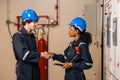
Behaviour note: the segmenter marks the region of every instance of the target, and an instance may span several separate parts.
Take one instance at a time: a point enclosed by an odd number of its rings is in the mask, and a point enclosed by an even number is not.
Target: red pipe
[[[42,15],[37,17],[43,18],[45,18],[49,19],[49,16],[45,15]]]
[[[22,16],[17,16],[18,24],[16,24],[18,29],[19,32],[20,26],[20,17]]]
[[[59,25],[58,21],[59,19],[58,12],[59,14],[58,7],[59,9],[58,4],[58,0],[56,0],[56,6],[55,4],[56,14],[56,21],[54,22],[57,22],[53,25],[55,26]],[[18,21],[16,25],[17,25],[18,30],[19,32],[20,24],[21,26],[20,21],[21,16],[17,16],[17,19]],[[49,19],[49,16],[46,15],[42,15],[38,17],[45,18]],[[37,25],[48,26],[52,25],[48,23],[46,24],[39,24]]]
[[[56,25],[59,25],[58,20],[59,16],[58,18],[58,7],[59,9],[58,4],[58,0],[56,2],[55,10],[56,8]]]

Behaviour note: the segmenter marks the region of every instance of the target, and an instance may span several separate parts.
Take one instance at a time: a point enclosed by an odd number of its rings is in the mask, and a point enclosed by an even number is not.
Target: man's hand
[[[51,58],[50,57],[48,53],[49,52],[44,51],[46,52],[41,52],[41,57],[43,57],[47,59]]]

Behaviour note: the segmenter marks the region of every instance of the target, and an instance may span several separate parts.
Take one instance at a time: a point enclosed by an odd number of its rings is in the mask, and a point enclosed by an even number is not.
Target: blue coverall
[[[88,44],[85,44],[79,37],[78,41],[75,41],[71,42],[69,46],[65,49],[64,53],[65,53],[64,55],[60,54],[55,54],[53,58],[53,60],[57,60],[64,63],[67,62],[71,62],[73,63],[73,67],[69,69],[66,69],[65,72],[65,80],[86,80],[83,70],[88,69],[92,67],[93,61],[91,57],[91,55],[89,51],[89,49],[87,45]],[[79,47],[79,53],[78,55],[75,49],[75,47]],[[76,56],[78,57],[75,57]]]
[[[21,32],[16,32],[13,36],[13,42],[12,40],[13,48],[14,52],[16,60],[17,60],[16,66],[16,70],[17,80],[40,80],[40,71],[38,65],[39,60],[40,56],[40,53],[37,52],[37,48],[34,34],[28,34],[26,30],[24,29],[26,28],[23,28],[19,31]]]

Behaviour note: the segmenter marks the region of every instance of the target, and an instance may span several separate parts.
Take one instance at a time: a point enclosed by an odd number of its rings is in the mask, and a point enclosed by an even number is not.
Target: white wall
[[[60,1],[59,5],[59,21],[60,25],[53,28],[50,28],[49,41],[49,51],[60,53],[63,53],[64,49],[68,46],[69,43],[72,39],[68,37],[68,23],[76,16],[82,16],[84,12],[84,5],[87,4],[94,4],[96,3],[95,0],[58,0]],[[0,0],[0,20],[0,80],[16,80],[15,73],[15,61],[16,63],[12,49],[11,40],[10,36],[7,29],[7,25],[5,23],[7,19],[7,0]],[[21,15],[22,11],[27,8],[32,8],[36,10],[36,11],[39,15],[43,14],[48,15],[52,18],[56,18],[55,13],[54,5],[56,4],[56,0],[20,0],[10,0],[10,16],[9,16],[11,21],[16,22],[17,22],[16,17],[16,16]],[[53,66],[53,62],[51,59],[49,62],[49,80],[63,80],[64,74],[64,70],[59,67]],[[10,25],[10,28],[12,32],[16,31],[16,26],[12,25]]]

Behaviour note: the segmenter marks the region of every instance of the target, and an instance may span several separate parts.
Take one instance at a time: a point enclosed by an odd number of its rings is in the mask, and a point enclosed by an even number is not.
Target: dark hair
[[[33,20],[24,20],[26,21],[22,21],[22,26],[25,26],[27,22],[28,23],[33,22],[34,21],[32,21]],[[37,20],[35,21],[34,22],[37,22],[39,21]]]
[[[80,38],[89,46],[92,42],[92,37],[91,33],[85,31],[81,32],[77,27],[73,27],[76,29],[74,30],[78,30],[78,34],[80,34]]]
[[[33,22],[30,20],[24,20],[26,21],[22,21],[22,26],[25,26],[27,22],[28,23]]]

